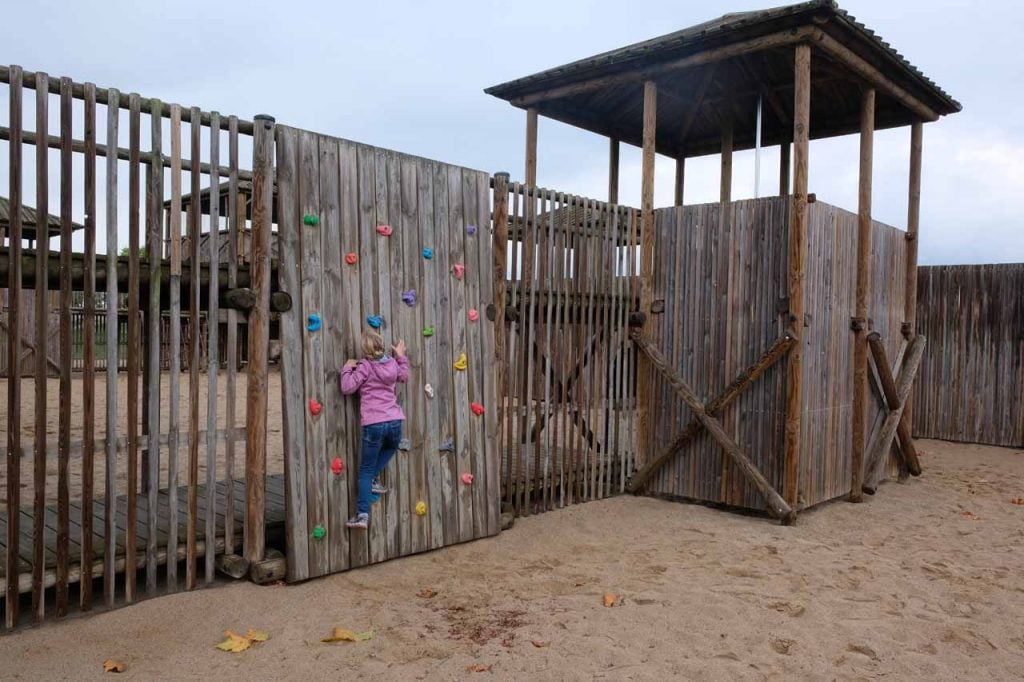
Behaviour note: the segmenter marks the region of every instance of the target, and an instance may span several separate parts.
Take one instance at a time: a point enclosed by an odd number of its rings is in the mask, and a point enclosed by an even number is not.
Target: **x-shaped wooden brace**
[[[866,454],[866,475],[862,489],[865,493],[874,494],[883,475],[886,459],[894,438],[899,434],[904,463],[911,474],[917,476],[921,474],[921,468],[908,426],[904,418],[904,409],[926,346],[925,336],[915,336],[908,349],[897,380],[893,379],[891,368],[879,332],[869,333],[867,338],[878,372],[889,411],[875,437],[868,446]]]
[[[704,427],[747,478],[762,494],[766,500],[768,510],[785,525],[795,522],[796,514],[746,455],[739,446],[726,432],[719,421],[709,413],[716,403],[719,410],[734,399],[749,383],[783,355],[796,340],[788,334],[774,344],[772,348],[753,366],[744,371],[718,398],[705,406],[696,396],[685,381],[670,365],[668,361],[640,329],[634,327],[630,332],[630,337],[647,356],[655,367],[678,393],[694,415],[694,420]],[[684,433],[674,442],[678,443],[691,428],[689,424]],[[741,375],[750,370],[752,376],[743,379]],[[694,426],[692,438],[699,431],[699,427]],[[765,359],[775,350],[774,358]],[[764,365],[758,372],[759,363]]]

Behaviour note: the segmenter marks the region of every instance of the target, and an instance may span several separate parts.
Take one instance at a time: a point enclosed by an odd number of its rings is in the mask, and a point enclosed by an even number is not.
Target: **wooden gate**
[[[301,580],[498,533],[500,526],[494,326],[485,311],[494,310],[495,284],[491,275],[490,191],[488,174],[278,125],[276,136],[281,289],[291,294],[294,308],[281,316],[286,486],[288,580]],[[361,333],[372,316],[378,318],[387,344],[405,339],[411,364],[410,382],[397,390],[407,417],[405,432],[411,447],[399,451],[384,476],[392,491],[372,507],[370,531],[348,531],[343,522],[354,512],[361,432],[357,399],[340,395],[338,373],[347,358],[357,357]],[[463,353],[469,364],[463,372],[453,366]],[[471,402],[485,406],[481,417],[471,412]],[[321,318],[321,328],[310,330],[311,315]],[[317,415],[311,408],[311,400],[323,406]],[[415,304],[405,302],[414,291]]]

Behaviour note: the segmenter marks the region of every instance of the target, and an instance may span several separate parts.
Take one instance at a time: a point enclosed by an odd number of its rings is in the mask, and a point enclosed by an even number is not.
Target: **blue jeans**
[[[369,513],[370,507],[372,482],[385,469],[395,453],[402,437],[403,422],[398,420],[367,425],[363,427],[362,449],[358,477],[358,491],[357,514]]]

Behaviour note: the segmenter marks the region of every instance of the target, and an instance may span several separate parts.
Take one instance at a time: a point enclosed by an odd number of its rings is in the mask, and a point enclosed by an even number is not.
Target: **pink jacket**
[[[396,400],[395,387],[397,382],[406,383],[409,376],[409,362],[406,357],[396,358],[387,357],[382,361],[360,360],[355,368],[342,367],[339,378],[340,388],[343,394],[350,395],[359,392],[360,399],[361,422],[363,426],[385,422],[405,419],[405,415]]]

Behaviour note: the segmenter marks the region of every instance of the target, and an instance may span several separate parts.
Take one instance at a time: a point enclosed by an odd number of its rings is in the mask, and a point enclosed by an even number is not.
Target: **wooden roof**
[[[37,213],[33,207],[22,204],[20,212],[22,228],[22,238],[28,240],[36,240]],[[9,233],[10,221],[10,204],[8,198],[0,196],[0,227],[5,228]],[[60,236],[61,218],[52,214],[47,216],[47,228],[50,236]],[[79,223],[71,222],[72,230],[80,230],[85,228]]]
[[[653,80],[658,84],[656,152],[677,158],[720,152],[722,125],[732,121],[735,149],[754,147],[757,96],[763,99],[762,145],[778,144],[792,138],[793,48],[798,41],[812,44],[811,138],[821,138],[859,131],[860,93],[867,82],[877,88],[876,127],[882,130],[961,111],[961,105],[905,59],[894,48],[830,0],[816,0],[766,10],[735,13],[676,32],[488,88],[484,91],[521,108],[535,107],[541,115],[639,146],[642,142],[643,81]]]

